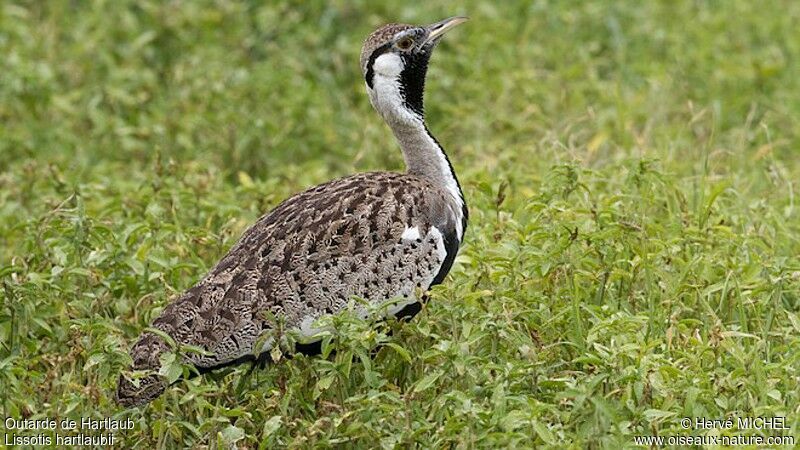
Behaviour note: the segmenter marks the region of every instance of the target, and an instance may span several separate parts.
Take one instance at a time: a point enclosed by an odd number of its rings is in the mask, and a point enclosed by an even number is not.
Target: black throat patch
[[[422,118],[424,115],[424,109],[423,100],[426,74],[430,55],[430,50],[425,50],[414,53],[405,55],[401,55],[404,63],[404,68],[400,76],[400,92],[403,98],[405,106],[416,113]]]

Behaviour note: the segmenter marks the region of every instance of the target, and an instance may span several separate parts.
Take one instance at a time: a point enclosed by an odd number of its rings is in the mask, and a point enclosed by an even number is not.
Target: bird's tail
[[[161,336],[146,331],[132,348],[130,353],[133,360],[133,370],[141,370],[149,372],[144,377],[133,380],[129,379],[124,373],[120,374],[115,399],[118,404],[124,407],[133,407],[145,404],[153,400],[162,394],[167,386],[167,380],[158,373],[160,366],[160,356],[170,348]]]

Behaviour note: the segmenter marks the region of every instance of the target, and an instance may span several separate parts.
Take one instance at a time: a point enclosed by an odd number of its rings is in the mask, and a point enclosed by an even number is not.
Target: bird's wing
[[[404,306],[417,301],[415,294],[441,281],[451,265],[459,244],[455,231],[454,206],[448,195],[423,179],[405,174],[367,173],[336,180],[291,197],[259,220],[202,281],[172,302],[154,322],[154,326],[171,336],[179,343],[198,346],[209,353],[186,356],[198,367],[209,368],[227,364],[263,350],[253,348],[260,335],[275,326],[268,317],[279,318],[287,329],[297,329],[304,333],[313,334],[312,322],[323,315],[341,311],[355,295],[374,303],[400,297],[402,303],[389,311],[396,314]],[[156,367],[159,339],[146,332],[132,351],[135,366]]]

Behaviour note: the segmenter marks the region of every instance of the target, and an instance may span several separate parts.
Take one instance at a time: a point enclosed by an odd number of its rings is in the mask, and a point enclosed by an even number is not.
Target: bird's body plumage
[[[256,222],[219,263],[197,284],[168,305],[153,325],[182,343],[199,347],[207,352],[188,356],[192,363],[207,369],[262,350],[252,348],[260,334],[271,327],[269,316],[282,317],[286,328],[308,331],[312,322],[322,315],[340,312],[354,296],[373,303],[391,299],[402,299],[401,304],[418,301],[417,291],[426,291],[437,277],[441,278],[450,267],[442,267],[448,258],[448,246],[451,262],[454,255],[453,242],[457,242],[452,210],[455,205],[425,179],[405,174],[380,172],[355,175],[330,182],[293,196]],[[134,359],[149,358],[154,354],[144,348],[140,357],[134,350]]]
[[[170,303],[152,325],[179,344],[199,347],[202,351],[181,356],[202,371],[263,354],[276,343],[268,334],[276,328],[276,318],[288,329],[310,339],[319,331],[314,324],[319,317],[343,311],[355,296],[377,306],[393,301],[386,313],[401,316],[414,315],[428,288],[441,282],[450,269],[466,228],[467,212],[458,181],[442,149],[423,124],[420,91],[418,109],[397,104],[408,101],[409,96],[390,84],[397,61],[380,54],[361,61],[374,106],[394,131],[406,158],[408,173],[376,172],[359,174],[332,181],[294,195],[260,218],[202,280]],[[121,375],[117,393],[118,402],[127,406],[143,404],[158,396],[166,388],[166,381],[154,372],[134,382]],[[145,331],[131,350],[134,369],[156,371],[160,366],[160,358],[170,347],[161,334]],[[382,40],[413,27],[404,25],[392,25],[383,28]],[[379,46],[367,41],[364,48],[374,54]]]

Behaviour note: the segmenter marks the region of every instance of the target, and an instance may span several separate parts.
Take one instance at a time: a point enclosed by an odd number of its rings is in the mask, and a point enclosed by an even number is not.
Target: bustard
[[[407,173],[379,172],[357,174],[329,182],[294,195],[260,218],[201,281],[173,301],[151,325],[162,333],[144,332],[130,350],[134,369],[144,371],[144,376],[134,381],[121,373],[115,398],[123,406],[143,405],[159,396],[167,387],[167,380],[159,375],[160,356],[171,349],[163,333],[179,344],[195,346],[204,351],[180,356],[202,372],[259,357],[276,344],[274,337],[268,337],[277,317],[285,327],[311,339],[317,332],[314,320],[346,308],[354,296],[377,305],[387,303],[387,313],[404,319],[416,315],[430,287],[441,282],[451,268],[466,229],[468,213],[461,188],[445,152],[426,127],[423,109],[423,92],[428,63],[435,46],[446,32],[467,19],[455,16],[427,26],[388,24],[373,32],[363,44],[360,63],[371,103],[390,128],[400,144],[407,168]]]

